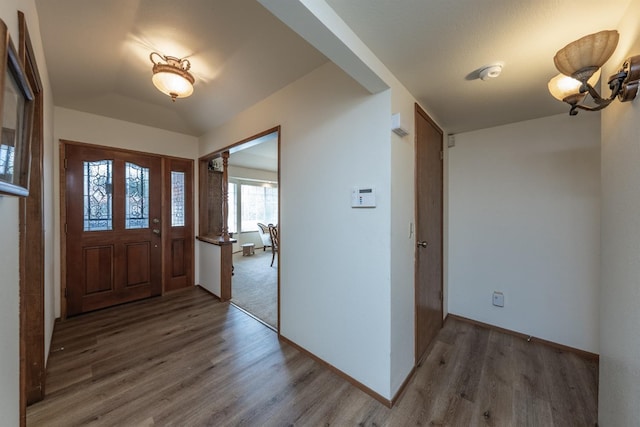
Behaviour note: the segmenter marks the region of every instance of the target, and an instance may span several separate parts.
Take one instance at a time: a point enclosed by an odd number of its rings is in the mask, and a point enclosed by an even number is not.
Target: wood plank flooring
[[[165,296],[129,304],[76,317],[56,325],[48,367],[46,400],[27,408],[27,426],[295,426],[594,426],[597,419],[597,364],[572,354],[452,319],[447,321],[397,405],[389,409],[332,372],[278,339],[273,331],[229,304],[219,302],[201,289],[195,288]]]

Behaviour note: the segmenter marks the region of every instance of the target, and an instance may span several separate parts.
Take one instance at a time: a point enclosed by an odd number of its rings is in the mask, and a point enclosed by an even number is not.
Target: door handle
[[[160,236],[161,234],[161,233],[160,229],[152,229],[152,232],[157,235]]]
[[[428,242],[426,241],[418,241],[417,243],[417,247],[427,248],[426,247],[428,246]]]

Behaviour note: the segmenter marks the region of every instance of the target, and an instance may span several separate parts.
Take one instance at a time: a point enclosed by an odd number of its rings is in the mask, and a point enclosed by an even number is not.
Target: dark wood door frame
[[[444,212],[443,197],[443,178],[444,174],[443,159],[443,131],[427,114],[416,102],[415,107],[415,127],[416,131],[415,142],[416,169],[415,174],[415,184],[416,210],[415,214],[416,222],[416,242],[424,238],[425,233],[421,229],[419,210],[419,185],[421,185],[418,168],[420,167],[418,153],[419,138],[421,137],[418,121],[422,119],[428,123],[439,136],[440,147],[440,151],[438,156],[440,161],[440,197],[439,204],[441,209],[439,223],[435,224],[440,230],[440,242],[428,242],[429,246],[434,246],[439,247],[440,255],[439,288],[439,306],[440,318],[438,322],[438,329],[442,327],[444,323],[442,316],[443,310],[443,273],[444,263],[443,242],[444,238],[443,221]],[[420,348],[420,344],[419,334],[421,326],[419,322],[419,308],[420,283],[418,263],[420,254],[416,252],[415,283],[415,362],[417,367],[426,353],[427,346],[423,345],[424,348]],[[415,250],[420,251],[429,250],[421,247],[416,247]]]
[[[66,319],[68,314],[67,300],[65,294],[65,290],[67,286],[67,273],[66,269],[67,261],[66,257],[67,249],[67,237],[65,231],[65,225],[67,222],[66,205],[67,207],[66,183],[67,176],[65,167],[66,149],[67,145],[84,146],[100,149],[160,158],[162,161],[162,171],[163,175],[168,168],[164,165],[172,160],[187,162],[193,162],[193,160],[157,154],[125,149],[109,146],[99,145],[61,139],[59,142],[60,162],[59,170],[60,194],[60,252],[60,299],[61,319]],[[193,210],[190,206],[185,212],[185,215],[191,215],[190,218],[192,225],[194,219],[193,214]],[[163,205],[170,202],[169,198],[163,192],[162,199]],[[194,245],[191,245],[191,262],[193,265],[195,253]],[[162,291],[164,294],[165,286],[165,274],[162,274]],[[165,241],[163,236],[162,244],[163,252],[166,248]],[[191,182],[187,191],[193,191],[193,183]],[[165,234],[165,220],[162,226],[162,235]],[[193,194],[191,194],[188,200],[193,201]],[[193,180],[193,174],[191,173],[189,179]],[[164,263],[166,259],[163,254],[162,258]],[[162,181],[164,184],[164,176]]]
[[[30,148],[31,156],[29,193],[28,197],[19,199],[19,271],[20,283],[19,287],[20,303],[20,426],[26,425],[26,406],[44,399],[45,386],[44,277],[44,248],[43,155],[43,88],[24,13],[18,11],[19,37],[19,57],[34,95],[34,115],[31,134]]]

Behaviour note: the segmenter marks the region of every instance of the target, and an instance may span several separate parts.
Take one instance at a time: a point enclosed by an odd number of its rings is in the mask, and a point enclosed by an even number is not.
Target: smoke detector
[[[498,77],[501,73],[503,66],[502,64],[493,64],[487,66],[480,69],[479,74],[480,79],[484,81]]]

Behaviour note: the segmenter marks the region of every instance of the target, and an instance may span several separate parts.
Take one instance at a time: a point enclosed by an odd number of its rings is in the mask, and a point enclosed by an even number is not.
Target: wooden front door
[[[443,325],[442,291],[443,287],[443,172],[442,149],[443,132],[416,103],[415,109],[416,133],[416,240],[417,244],[416,253],[415,299],[416,305],[416,364],[420,363],[428,346]]]
[[[193,202],[193,160],[169,158],[165,160],[164,190],[166,195],[163,216],[166,220],[164,222],[164,256],[165,279],[164,291],[170,291],[194,285],[194,261],[193,257],[194,249]]]
[[[66,213],[66,285],[67,315],[73,315],[118,304],[161,294],[162,290],[161,194],[162,186],[160,157],[82,145],[65,144]]]

